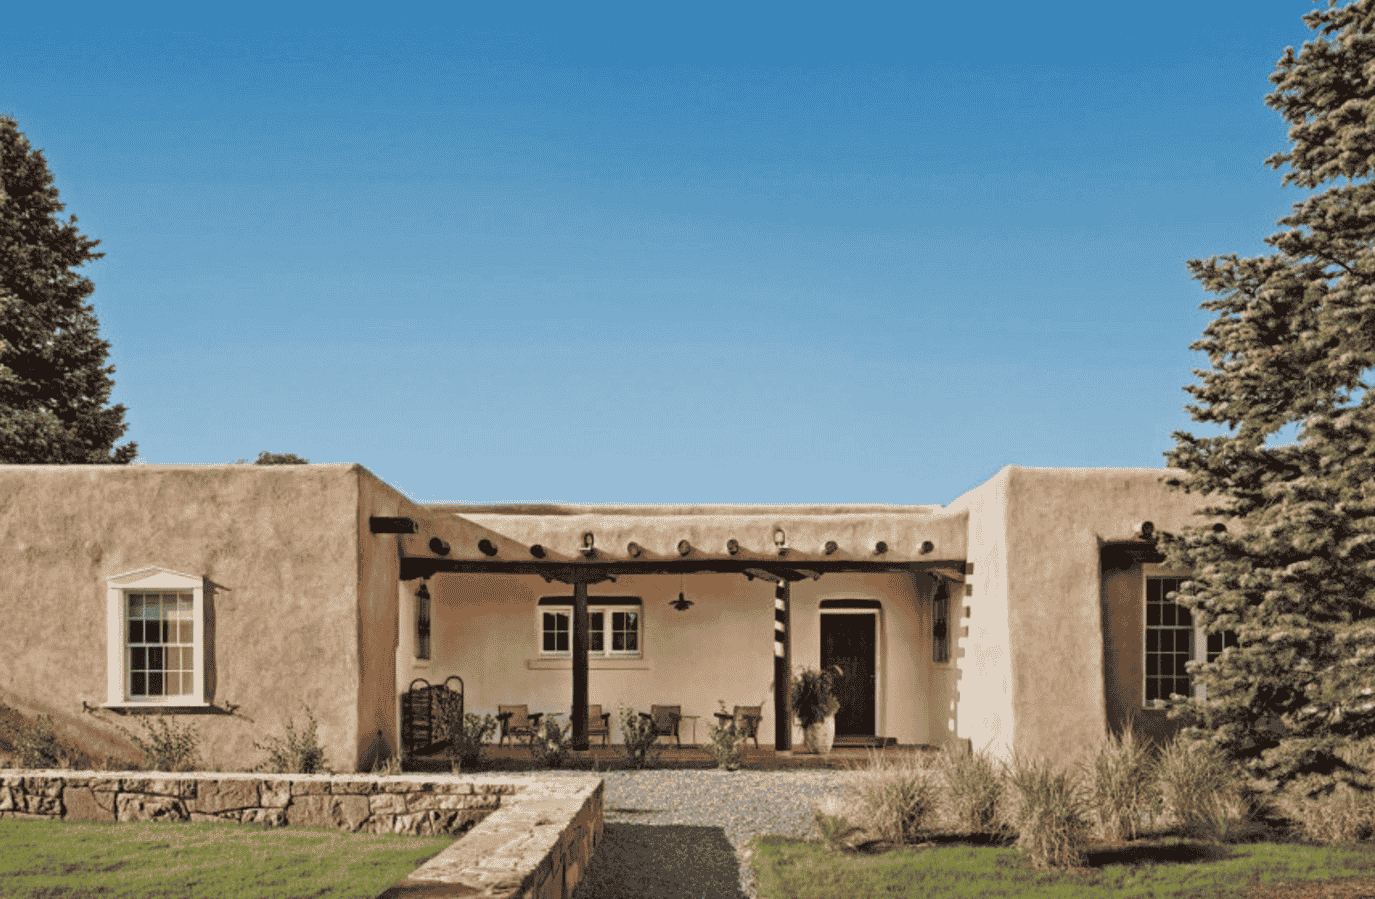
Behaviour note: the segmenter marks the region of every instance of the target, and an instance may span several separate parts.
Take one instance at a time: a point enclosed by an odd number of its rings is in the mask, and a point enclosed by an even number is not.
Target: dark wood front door
[[[868,614],[821,614],[821,645],[820,660],[823,668],[838,666],[842,672],[837,687],[840,708],[836,716],[836,736],[874,736],[876,732],[876,616]]]

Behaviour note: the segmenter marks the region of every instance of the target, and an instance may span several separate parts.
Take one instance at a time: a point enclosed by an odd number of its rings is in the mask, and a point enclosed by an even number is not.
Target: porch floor
[[[777,754],[769,743],[758,750],[751,743],[745,750],[741,766],[745,770],[848,769],[863,766],[872,754],[890,755],[915,751],[936,752],[938,747],[927,745],[889,745],[881,749],[862,746],[838,745],[827,755],[815,755],[801,746],[789,754]],[[716,764],[708,745],[684,745],[680,748],[671,742],[658,744],[659,755],[652,767],[660,769],[699,769],[714,768]],[[523,744],[513,746],[508,743],[505,747],[487,746],[483,753],[482,771],[534,771],[545,767],[532,759],[529,749]],[[571,770],[623,770],[631,768],[619,744],[605,746],[595,743],[588,751],[572,752],[565,768]],[[428,772],[447,772],[450,766],[442,754],[410,758],[405,764],[405,771]]]

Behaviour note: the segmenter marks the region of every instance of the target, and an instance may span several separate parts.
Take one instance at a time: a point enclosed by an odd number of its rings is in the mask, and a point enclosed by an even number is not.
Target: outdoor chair
[[[657,736],[673,736],[681,748],[681,740],[679,734],[679,723],[681,719],[681,705],[652,705],[650,713],[639,712],[640,716],[652,721],[654,730]]]
[[[610,728],[609,724],[610,714],[602,712],[602,707],[598,704],[588,704],[588,738],[600,735],[603,740],[603,746],[607,745],[610,737]]]
[[[501,732],[498,746],[502,745],[510,737],[514,745],[518,737],[525,736],[528,743],[532,741],[538,730],[543,713],[530,713],[526,704],[520,705],[499,705],[497,718],[501,721]]]
[[[718,712],[714,713],[723,727],[728,723],[733,721],[736,727],[737,732],[747,739],[753,738],[757,749],[760,748],[757,731],[762,718],[762,706],[744,706],[736,705],[732,713]]]

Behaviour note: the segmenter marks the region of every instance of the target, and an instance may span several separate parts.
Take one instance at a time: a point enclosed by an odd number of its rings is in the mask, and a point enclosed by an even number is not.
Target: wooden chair
[[[718,712],[714,713],[723,726],[733,721],[738,733],[743,735],[747,739],[753,738],[756,748],[760,748],[757,733],[759,725],[762,720],[762,706],[742,706],[736,705],[732,713]]]
[[[525,736],[528,743],[532,742],[533,736],[537,733],[543,713],[530,713],[526,704],[520,705],[499,705],[497,718],[501,721],[501,732],[498,746],[502,745],[509,736],[515,745],[517,737]]]
[[[673,736],[681,748],[681,740],[679,734],[679,723],[681,719],[681,705],[652,705],[650,713],[639,712],[640,716],[652,721],[655,732],[658,736]]]
[[[588,704],[588,737],[602,736],[604,746],[608,744],[610,733],[609,721],[610,717],[610,712],[603,713],[600,704]]]

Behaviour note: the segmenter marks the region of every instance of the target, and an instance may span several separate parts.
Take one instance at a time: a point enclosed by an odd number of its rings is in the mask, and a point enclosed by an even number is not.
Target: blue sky
[[[981,4],[684,4],[90,5],[6,13],[0,106],[46,155],[65,204],[108,256],[85,269],[141,462],[227,462],[266,450],[363,465],[420,502],[948,502],[1006,466],[1160,466],[1174,430],[1190,427],[1183,388],[1204,358],[1187,350],[1208,320],[1185,260],[1230,252],[1253,256],[1297,197],[1262,160],[1286,147],[1284,122],[1262,102],[1282,48],[1309,40],[1303,0],[1036,4],[995,0]]]

